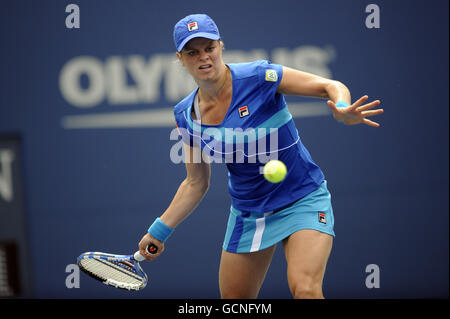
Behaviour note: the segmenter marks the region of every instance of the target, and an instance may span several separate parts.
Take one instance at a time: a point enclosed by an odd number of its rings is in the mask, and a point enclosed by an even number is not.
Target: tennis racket
[[[77,263],[80,269],[89,276],[102,282],[107,285],[126,290],[140,290],[146,287],[148,281],[148,277],[139,263],[145,259],[138,251],[131,255],[122,255],[110,254],[99,252],[86,252],[80,255],[77,259]],[[158,249],[154,244],[147,247],[147,251],[151,254],[156,254]]]

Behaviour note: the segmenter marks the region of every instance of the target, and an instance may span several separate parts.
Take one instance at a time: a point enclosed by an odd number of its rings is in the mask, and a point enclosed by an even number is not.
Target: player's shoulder
[[[233,75],[238,79],[249,78],[247,77],[257,76],[260,72],[261,69],[266,67],[270,62],[266,60],[256,60],[258,61],[239,63],[231,63],[227,64],[233,72]]]
[[[177,104],[175,105],[174,110],[174,114],[176,115],[181,113],[192,105],[195,95],[198,89],[198,88],[194,90],[182,100]]]
[[[255,77],[261,76],[265,74],[267,70],[281,68],[281,65],[273,64],[268,60],[257,60],[257,61],[242,63],[233,63],[227,64],[231,69],[236,79],[243,79],[251,77]]]

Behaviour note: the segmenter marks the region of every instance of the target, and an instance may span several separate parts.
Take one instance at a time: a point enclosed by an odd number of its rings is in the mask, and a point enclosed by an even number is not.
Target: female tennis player
[[[209,156],[222,157],[229,171],[229,191],[231,198],[230,214],[224,241],[219,272],[219,285],[222,298],[257,298],[277,243],[283,243],[287,264],[287,276],[290,289],[294,298],[323,298],[322,285],[328,258],[332,249],[334,220],[330,193],[323,173],[313,160],[301,141],[283,95],[301,95],[327,99],[334,119],[347,125],[365,124],[376,128],[380,125],[367,117],[382,114],[382,109],[372,109],[380,104],[378,100],[368,103],[368,96],[363,96],[352,104],[350,93],[345,84],[265,61],[247,63],[225,64],[222,58],[223,45],[216,23],[204,13],[186,16],[174,26],[174,40],[178,59],[199,87],[175,106],[174,113],[179,132],[184,142],[187,174],[166,211],[153,223],[139,244],[140,253],[148,260],[156,259],[164,250],[164,243],[174,230],[198,205],[208,190],[210,177],[210,163],[205,156],[194,156],[200,151]],[[288,172],[283,181],[277,184],[266,181],[261,171],[269,156],[275,156],[287,166]],[[146,247],[152,243],[158,247],[158,253],[153,255],[146,252]],[[238,143],[240,133],[247,135]],[[232,131],[235,136],[231,138],[226,133]]]

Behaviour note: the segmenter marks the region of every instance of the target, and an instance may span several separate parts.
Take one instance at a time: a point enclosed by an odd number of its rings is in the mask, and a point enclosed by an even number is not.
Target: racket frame
[[[148,281],[148,277],[142,268],[139,262],[145,259],[137,252],[132,255],[121,255],[111,254],[100,252],[86,252],[77,257],[77,263],[80,269],[85,273],[91,277],[102,282],[107,285],[113,286],[117,288],[128,290],[140,290],[146,287]],[[99,261],[111,262],[115,264],[119,267],[127,268],[131,268],[142,281],[143,282],[135,287],[125,287],[115,283],[114,280],[106,279],[84,268],[81,262],[86,259],[95,259]]]

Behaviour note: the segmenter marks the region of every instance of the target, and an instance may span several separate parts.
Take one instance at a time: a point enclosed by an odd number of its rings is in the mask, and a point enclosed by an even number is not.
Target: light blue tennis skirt
[[[296,231],[304,229],[312,229],[335,236],[334,229],[334,219],[331,201],[331,195],[327,188],[327,184],[325,180],[316,190],[287,207],[280,210],[264,213],[258,213],[244,212],[231,207],[226,233],[223,245],[223,249],[229,252],[238,253],[245,253],[258,251],[269,247],[281,241]]]

